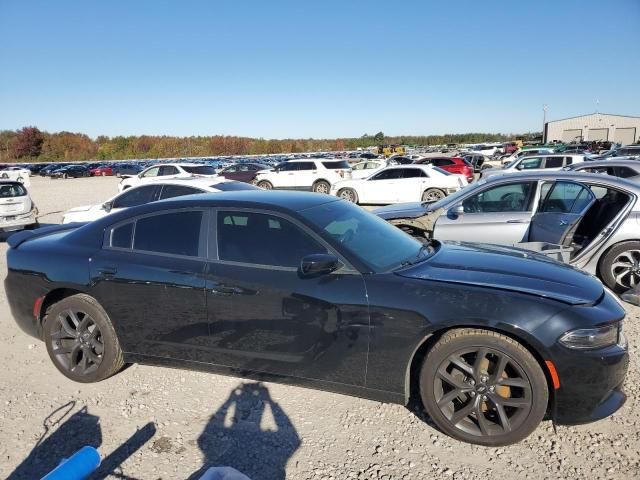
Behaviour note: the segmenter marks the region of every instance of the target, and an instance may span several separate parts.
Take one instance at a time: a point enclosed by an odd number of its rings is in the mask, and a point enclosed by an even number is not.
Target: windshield
[[[413,261],[420,255],[422,243],[373,214],[365,211],[360,207],[345,201],[337,201],[306,209],[299,213],[316,226],[338,246],[359,259],[374,272],[384,272],[402,265],[406,262]]]
[[[206,165],[200,166],[181,166],[186,172],[191,174],[206,175],[214,175],[216,172],[214,167]]]

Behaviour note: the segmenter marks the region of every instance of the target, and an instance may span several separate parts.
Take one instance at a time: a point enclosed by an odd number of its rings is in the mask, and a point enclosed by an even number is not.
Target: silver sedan
[[[414,235],[441,240],[452,240],[512,245],[545,253],[556,252],[556,258],[598,276],[609,287],[621,293],[640,284],[640,185],[620,178],[590,173],[556,172],[518,173],[484,179],[435,203],[399,204],[374,210],[378,215]]]

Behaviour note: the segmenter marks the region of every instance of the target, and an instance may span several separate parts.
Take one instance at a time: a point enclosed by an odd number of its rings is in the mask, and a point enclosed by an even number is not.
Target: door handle
[[[103,276],[112,276],[116,274],[118,269],[114,266],[103,266],[98,269],[98,273]]]
[[[228,296],[236,294],[240,294],[242,293],[242,289],[235,287],[217,286],[219,287],[213,288],[211,289],[211,293],[217,295],[224,296]]]
[[[507,222],[505,223],[512,224],[518,224],[525,223],[525,220],[518,219],[514,219],[512,220],[507,220]]]

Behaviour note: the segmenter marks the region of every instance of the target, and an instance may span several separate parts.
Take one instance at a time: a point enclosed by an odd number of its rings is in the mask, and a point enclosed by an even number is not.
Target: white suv
[[[143,184],[150,181],[165,180],[175,178],[186,178],[194,176],[200,176],[211,177],[216,175],[215,168],[211,166],[207,165],[188,163],[173,163],[171,164],[163,164],[155,165],[145,169],[137,175],[133,176],[123,176],[123,179],[118,186],[118,190],[121,192],[129,188]]]
[[[309,190],[315,192],[329,194],[332,185],[339,181],[351,179],[352,171],[349,163],[345,160],[308,158],[292,160],[284,162],[269,170],[264,170],[257,173],[255,180],[257,186],[267,190],[276,189]]]
[[[481,174],[481,178],[485,178],[489,176],[513,173],[523,171],[527,172],[536,171],[558,171],[567,166],[585,161],[585,154],[567,154],[557,153],[555,154],[548,154],[525,156],[518,159],[500,169],[495,168],[491,169],[482,170]]]

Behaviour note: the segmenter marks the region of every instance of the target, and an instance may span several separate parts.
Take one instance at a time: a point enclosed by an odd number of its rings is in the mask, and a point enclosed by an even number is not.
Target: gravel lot
[[[623,409],[612,417],[588,426],[554,428],[546,421],[528,439],[513,447],[483,448],[460,443],[441,434],[410,409],[339,395],[268,383],[261,384],[218,375],[135,365],[102,383],[83,385],[66,380],[50,363],[44,345],[22,333],[12,321],[4,292],[0,296],[0,415],[0,478],[21,479],[38,478],[84,444],[96,445],[105,461],[96,478],[157,479],[197,478],[204,466],[230,464],[256,479],[318,479],[537,478],[638,478],[640,474],[640,380],[637,355],[640,309],[629,307],[626,328],[631,350],[631,364],[625,387],[629,398]],[[116,192],[117,178],[53,180],[33,178],[30,190],[40,210],[43,223],[60,223],[62,211],[73,206],[103,201]],[[5,241],[0,244],[2,271],[6,271]]]

